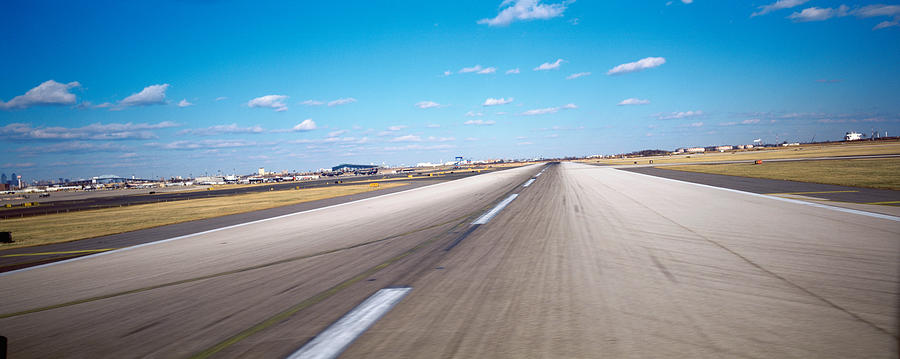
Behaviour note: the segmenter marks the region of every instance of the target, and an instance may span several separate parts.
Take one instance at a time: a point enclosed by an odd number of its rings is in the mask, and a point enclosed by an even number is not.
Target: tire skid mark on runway
[[[761,271],[814,298],[826,304],[831,307],[840,311],[882,333],[894,338],[898,337],[887,330],[828,299],[811,291],[800,285],[768,269],[724,245],[710,238],[691,229],[653,209],[641,202],[622,193],[620,194],[660,217],[690,233],[724,250]],[[720,188],[718,187],[700,185],[706,187]]]
[[[311,258],[357,248],[386,241],[460,221],[471,217],[471,214],[466,216],[452,219],[441,223],[428,226],[415,230],[371,241],[361,243],[349,246],[330,250],[301,256],[293,257],[275,261],[238,269],[191,278],[135,289],[76,300],[48,306],[42,307],[11,313],[4,313],[0,314],[0,319],[2,319],[49,310],[61,308],[125,295],[138,293],[171,286],[195,282],[264,268],[272,266]]]

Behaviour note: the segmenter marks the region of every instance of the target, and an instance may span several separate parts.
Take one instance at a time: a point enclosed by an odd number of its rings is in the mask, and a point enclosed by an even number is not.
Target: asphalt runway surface
[[[566,163],[510,169],[327,208],[47,266],[0,274],[0,286],[6,294],[0,305],[0,332],[9,338],[10,358],[78,357],[284,357],[307,350],[358,316],[375,322],[348,346],[331,345],[346,358],[537,357],[593,357],[894,358],[898,355],[898,306],[900,279],[900,218],[853,213],[708,187],[604,167]],[[379,303],[385,311],[359,316],[359,312]],[[383,290],[403,293],[385,300]]]
[[[638,167],[634,168],[619,168],[622,170],[689,182],[696,183],[762,194],[770,194],[789,195],[793,194],[835,201],[865,204],[889,202],[899,202],[895,205],[900,205],[900,191],[834,185],[792,181],[755,178],[693,172],[681,171],[652,167]]]
[[[126,191],[100,191],[101,196],[83,198],[72,200],[57,200],[57,197],[41,198],[36,193],[28,194],[29,198],[41,204],[35,207],[16,207],[8,209],[0,209],[0,218],[9,218],[38,215],[53,214],[63,212],[115,207],[151,203],[186,200],[201,198],[228,196],[232,195],[292,189],[296,187],[305,188],[312,188],[330,186],[342,186],[373,182],[389,179],[395,180],[402,179],[411,181],[428,180],[433,178],[418,175],[414,178],[407,179],[408,173],[365,176],[341,177],[327,177],[323,179],[308,181],[277,182],[263,185],[257,185],[237,186],[223,189],[182,191],[171,191],[171,189],[161,189],[158,193],[149,194],[152,189],[144,190],[137,194]],[[461,178],[477,174],[479,172],[463,169],[450,171],[454,173],[441,175],[444,180],[449,180]],[[112,195],[108,192],[118,193]],[[86,194],[92,192],[80,192]]]

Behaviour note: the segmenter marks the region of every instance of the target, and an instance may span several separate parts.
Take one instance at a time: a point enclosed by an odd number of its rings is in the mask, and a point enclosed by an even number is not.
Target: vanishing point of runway
[[[483,357],[637,357],[850,358],[897,357],[900,274],[900,218],[839,209],[677,181],[603,167],[564,163],[516,168],[244,224],[49,265],[0,274],[0,334],[8,337],[11,358],[82,357],[285,357],[321,348],[346,357],[397,358]],[[312,346],[355,314],[384,289],[399,290],[352,343]]]

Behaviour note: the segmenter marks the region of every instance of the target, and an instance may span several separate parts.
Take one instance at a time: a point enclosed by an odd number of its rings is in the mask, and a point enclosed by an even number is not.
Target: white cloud
[[[496,17],[482,19],[477,22],[479,24],[486,24],[489,26],[506,26],[515,21],[520,21],[538,19],[548,19],[562,16],[568,2],[564,2],[555,4],[541,4],[539,0],[504,0],[500,6],[502,9]]]
[[[328,102],[327,106],[331,107],[341,105],[353,103],[358,101],[354,98],[341,98]]]
[[[480,65],[474,65],[476,66],[463,68],[458,71],[458,73],[466,73],[477,72],[483,70],[482,66]]]
[[[48,80],[33,88],[28,91],[23,95],[17,96],[6,102],[0,101],[0,109],[23,109],[34,106],[45,105],[68,105],[75,104],[76,100],[76,96],[68,91],[71,89],[80,86],[80,82],[72,82],[65,84],[57,82],[53,80]]]
[[[204,140],[202,141],[177,141],[166,143],[147,143],[146,145],[150,147],[155,147],[163,149],[178,150],[216,149],[225,148],[233,148],[255,146],[256,142],[241,140]]]
[[[215,98],[215,101],[220,101],[228,99],[228,97],[222,96]]]
[[[348,130],[335,130],[337,131],[332,131],[328,133],[328,137],[336,137],[341,135],[348,132],[346,131]]]
[[[669,114],[664,114],[666,115],[661,114],[656,117],[660,120],[680,119],[692,117],[701,116],[704,114],[702,111],[687,111],[683,112],[673,112]]]
[[[246,104],[252,108],[271,108],[279,112],[287,110],[287,105],[283,102],[289,97],[285,95],[266,95],[251,100]]]
[[[455,148],[455,146],[450,144],[425,145],[417,144],[410,144],[403,146],[391,146],[383,148],[386,151],[397,151],[420,150],[435,150],[448,149]]]
[[[568,76],[565,78],[568,80],[576,79],[582,77],[591,75],[591,72],[581,72],[579,73],[575,73]]]
[[[316,123],[312,120],[310,119],[306,119],[292,128],[293,131],[297,131],[302,132],[315,130],[317,127]]]
[[[514,100],[512,97],[508,98],[504,98],[502,97],[497,99],[493,98],[488,98],[484,101],[483,106],[494,106],[507,104],[513,102]]]
[[[520,73],[520,69],[518,68],[514,68],[516,69],[511,69],[506,71],[505,74],[518,74]]]
[[[773,11],[784,9],[791,8],[801,5],[809,1],[810,0],[779,0],[775,2],[775,3],[758,7],[760,10],[751,14],[751,18],[752,17],[763,15]]]
[[[390,142],[421,142],[422,140],[423,139],[419,136],[413,135],[404,135],[406,136],[402,136],[396,137],[390,140]]]
[[[443,75],[444,77],[449,76],[453,73],[449,70],[445,70],[443,73]]]
[[[529,110],[522,113],[522,115],[528,116],[537,115],[549,114],[558,112],[559,110],[566,109],[574,109],[578,107],[574,104],[570,103],[562,106],[556,107],[545,108]]]
[[[388,127],[388,131],[399,131],[403,129],[408,128],[408,126],[404,125],[393,125],[395,126],[390,126]]]
[[[438,124],[429,124],[425,126],[428,128],[439,128],[442,126]]]
[[[518,142],[517,145],[522,146],[531,145],[535,144],[533,142],[529,142],[525,141],[527,142]]]
[[[158,84],[145,87],[139,92],[131,95],[118,102],[119,107],[141,106],[165,104],[165,93],[170,84]]]
[[[77,128],[57,127],[33,127],[29,124],[19,123],[12,123],[0,128],[0,139],[23,139],[46,140],[114,140],[137,139],[150,139],[158,137],[150,130],[174,127],[179,125],[173,122],[166,121],[157,123],[113,123],[105,124],[97,123]]]
[[[324,103],[320,101],[309,99],[301,102],[300,103],[300,104],[308,106],[316,106],[323,105]]]
[[[187,134],[203,136],[208,136],[224,134],[254,133],[256,134],[265,132],[263,128],[259,126],[245,127],[241,127],[234,123],[227,125],[218,125],[204,128],[192,129],[187,129],[177,132],[181,135]]]
[[[628,98],[624,100],[623,100],[616,105],[622,106],[631,105],[640,105],[649,104],[650,102],[649,100],[645,99],[632,98]]]
[[[483,113],[479,112],[468,111],[465,115],[467,117],[479,117],[484,115]]]
[[[561,59],[557,59],[556,61],[552,63],[546,62],[533,69],[535,71],[554,70],[558,69],[563,62],[565,62],[565,60]]]
[[[900,5],[889,5],[878,4],[872,5],[865,6],[853,12],[855,16],[862,18],[879,17],[886,16],[893,17],[900,16]]]
[[[496,68],[494,67],[487,67],[489,68],[485,68],[477,72],[477,74],[492,74],[496,72]]]
[[[177,105],[182,108],[192,106],[195,104],[189,102],[185,99],[182,99]]]
[[[427,139],[427,141],[434,142],[444,142],[453,141],[456,139],[453,137],[441,137],[429,136]]]
[[[19,152],[32,153],[69,153],[76,152],[80,153],[93,152],[123,152],[129,150],[124,146],[119,144],[107,142],[103,143],[94,143],[78,141],[73,141],[69,142],[65,142],[48,145],[34,146],[24,146],[15,150]]]
[[[494,125],[496,122],[492,120],[484,120],[479,119],[475,120],[469,120],[464,122],[464,125],[474,125],[479,126]]]
[[[796,22],[804,22],[823,21],[835,17],[842,17],[848,15],[849,7],[842,5],[837,8],[826,8],[812,7],[804,9],[800,12],[795,12],[786,18],[788,18]]]
[[[873,30],[877,30],[891,27],[900,26],[900,20],[894,19],[896,20],[888,21],[883,21],[879,23],[873,27]]]
[[[661,57],[649,57],[642,59],[635,62],[627,63],[618,65],[608,71],[606,75],[612,75],[621,74],[640,71],[651,68],[654,68],[666,63],[665,58]]]
[[[695,122],[688,125],[691,127],[701,127],[705,124],[702,122]]]
[[[431,101],[422,101],[417,103],[416,102],[415,106],[421,109],[424,109],[441,107],[442,105],[438,103]]]
[[[747,119],[749,120],[745,120],[741,121],[741,124],[747,125],[752,124],[756,124],[760,122],[760,120],[758,119]]]
[[[685,4],[689,4],[693,3],[693,0],[681,0],[681,2]]]

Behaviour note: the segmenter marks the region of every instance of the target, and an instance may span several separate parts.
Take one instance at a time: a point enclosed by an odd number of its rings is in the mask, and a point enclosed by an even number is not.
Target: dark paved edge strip
[[[129,232],[68,242],[10,249],[0,250],[0,255],[43,252],[58,252],[107,248],[122,248],[191,234],[248,222],[345,203],[426,186],[457,178],[438,178],[427,180],[413,181],[408,185],[344,196],[249,212],[185,222]],[[33,257],[0,257],[0,272],[5,272],[77,257],[69,255],[49,255],[38,260]]]
[[[765,179],[672,170],[654,167],[637,167],[633,168],[618,168],[621,170],[688,182],[696,183],[725,188],[761,194],[809,192],[824,192],[813,194],[804,194],[807,196],[842,202],[859,203],[867,203],[900,201],[900,191],[811,183],[794,181]]]

